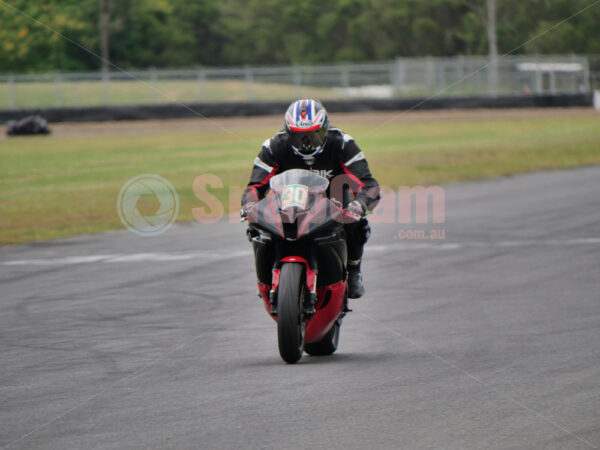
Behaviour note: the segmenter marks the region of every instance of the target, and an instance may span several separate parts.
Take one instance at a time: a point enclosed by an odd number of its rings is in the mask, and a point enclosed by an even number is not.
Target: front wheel
[[[304,347],[304,339],[305,327],[302,315],[302,307],[305,294],[305,288],[303,280],[304,270],[304,265],[296,263],[285,263],[281,268],[277,300],[278,320],[277,328],[278,332],[278,341],[279,351],[282,359],[288,363],[295,363],[301,358]]]

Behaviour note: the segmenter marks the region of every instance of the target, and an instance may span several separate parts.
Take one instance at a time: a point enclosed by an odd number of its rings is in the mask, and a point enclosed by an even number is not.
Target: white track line
[[[447,242],[440,240],[433,242],[425,240],[406,240],[401,243],[396,243],[389,245],[375,245],[371,246],[367,245],[365,248],[365,253],[385,253],[389,251],[395,251],[402,250],[406,251],[425,250],[452,250],[470,248],[502,248],[538,246],[566,246],[581,245],[600,244],[600,238],[579,238],[577,239],[566,239],[562,240],[556,239],[522,240],[488,241]]]
[[[168,262],[192,260],[223,260],[252,255],[251,249],[244,250],[224,251],[166,252],[152,252],[121,254],[105,254],[51,258],[27,259],[0,262],[4,266],[62,266],[95,263]],[[529,240],[447,242],[409,241],[387,245],[366,245],[366,255],[391,252],[429,250],[441,251],[458,250],[472,248],[514,248],[536,246],[557,246],[596,245],[600,244],[600,238],[578,238],[559,240],[555,239]]]
[[[162,252],[142,253],[120,254],[105,254],[82,256],[74,256],[54,258],[32,259],[5,261],[0,264],[6,266],[43,266],[70,265],[90,263],[120,263],[143,262],[166,262],[192,260],[221,260],[251,255],[251,250],[226,252],[222,251],[210,252],[206,251],[198,252]]]

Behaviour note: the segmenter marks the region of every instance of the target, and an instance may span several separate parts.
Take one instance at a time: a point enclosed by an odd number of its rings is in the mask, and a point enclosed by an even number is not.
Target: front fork
[[[317,300],[316,285],[317,275],[315,271],[311,269],[310,265],[306,259],[298,256],[289,256],[280,260],[278,267],[273,269],[271,290],[269,290],[268,297],[270,305],[270,315],[274,317],[277,316],[277,295],[279,284],[279,280],[281,268],[281,263],[300,263],[305,265],[305,281],[308,293],[308,294],[303,300],[303,317],[307,319],[311,318],[315,313],[315,307]]]

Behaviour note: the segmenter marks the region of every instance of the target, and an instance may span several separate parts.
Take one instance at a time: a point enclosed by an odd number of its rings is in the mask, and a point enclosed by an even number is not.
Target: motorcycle
[[[33,116],[28,116],[17,121],[9,121],[7,124],[6,133],[8,136],[25,135],[46,135],[52,133],[48,126],[46,119],[38,115],[31,115]]]
[[[254,248],[259,295],[267,312],[277,323],[278,348],[281,358],[288,363],[297,363],[305,351],[310,355],[331,355],[337,350],[342,320],[348,311],[352,311],[348,308],[347,251],[344,224],[361,219],[346,212],[339,201],[327,197],[328,180],[308,170],[292,169],[273,177],[269,180],[270,192],[248,212],[247,219],[249,223],[248,234]]]

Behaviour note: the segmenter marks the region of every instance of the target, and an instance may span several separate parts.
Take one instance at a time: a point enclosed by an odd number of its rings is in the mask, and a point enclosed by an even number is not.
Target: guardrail
[[[393,61],[368,64],[305,65],[278,67],[201,68],[181,70],[164,70],[150,69],[141,71],[4,75],[0,77],[0,108],[22,108],[126,105],[167,103],[285,101],[301,97],[316,97],[324,100],[362,98],[398,98],[438,96],[479,96],[563,94],[591,93],[589,60],[585,56],[506,56],[491,64],[487,57],[452,57],[398,58]]]
[[[150,105],[66,107],[15,109],[0,109],[0,123],[34,114],[41,114],[50,122],[73,122],[185,118],[250,116],[276,114],[282,114],[288,104],[287,101],[263,101],[257,102],[188,103],[188,104],[173,103]],[[329,112],[402,111],[411,110],[493,108],[582,107],[591,107],[593,103],[593,93],[582,94],[533,95],[529,96],[518,95],[506,96],[435,97],[430,99],[412,98],[378,99],[348,99],[328,100],[325,105]]]

